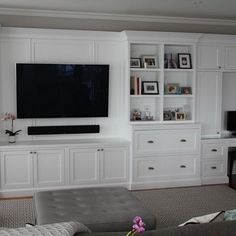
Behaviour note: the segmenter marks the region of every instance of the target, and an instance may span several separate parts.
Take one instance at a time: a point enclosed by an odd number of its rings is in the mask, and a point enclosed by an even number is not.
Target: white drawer
[[[149,158],[143,159],[145,158],[139,159],[137,158],[135,161],[135,179],[140,180],[148,180],[157,178],[160,179],[182,178],[184,177],[195,176],[199,174],[199,158],[190,157],[182,158],[171,158],[167,157],[169,158]]]
[[[209,144],[203,144],[202,147],[202,151],[203,157],[217,157],[224,156],[224,145],[220,143],[211,143]]]
[[[199,151],[199,131],[195,129],[177,130],[179,129],[172,129],[170,130],[165,130],[143,131],[136,131],[134,134],[134,153],[137,155],[146,155],[159,154],[157,153],[164,154],[177,154],[175,153],[197,154]]]
[[[210,177],[217,176],[217,177],[221,176],[225,176],[227,175],[226,171],[227,171],[225,162],[222,160],[203,160],[202,163],[202,176],[205,177]]]

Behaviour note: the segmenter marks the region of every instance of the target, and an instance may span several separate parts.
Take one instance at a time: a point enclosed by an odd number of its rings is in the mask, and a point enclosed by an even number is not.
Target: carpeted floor
[[[191,218],[195,216],[199,216],[223,210],[236,209],[236,190],[230,188],[226,185],[216,185],[212,186],[190,187],[184,188],[180,188],[164,189],[144,191],[136,191],[132,193],[141,200],[144,205],[156,218],[158,228],[177,225],[186,221]]]
[[[194,216],[198,216],[223,210],[236,209],[236,190],[232,189],[225,185],[216,185],[214,186],[192,187],[152,190],[134,191],[132,192],[153,215],[156,216],[158,228],[163,227],[177,225],[185,221]],[[35,215],[32,198],[26,199],[0,200],[0,227],[18,227],[23,226],[27,223],[34,223]]]
[[[16,199],[4,200],[0,200],[0,227],[18,227],[25,226],[26,223],[30,223],[32,224],[34,223],[35,215],[33,203],[32,198],[28,198],[24,199]]]

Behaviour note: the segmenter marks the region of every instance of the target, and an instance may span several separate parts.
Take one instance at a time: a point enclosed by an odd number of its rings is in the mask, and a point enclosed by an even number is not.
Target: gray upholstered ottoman
[[[93,231],[97,232],[104,231],[102,232],[119,231],[129,231],[132,226],[132,221],[135,216],[141,216],[146,224],[146,229],[155,229],[155,219],[141,204],[139,200],[126,189],[121,187],[114,187],[109,188],[93,188],[75,189],[51,191],[37,192],[34,196],[36,211],[36,224],[44,224],[67,221],[78,221],[84,224]]]

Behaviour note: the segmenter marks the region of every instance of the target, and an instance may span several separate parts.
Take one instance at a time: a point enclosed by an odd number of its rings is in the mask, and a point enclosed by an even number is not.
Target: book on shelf
[[[130,94],[133,95],[141,95],[142,93],[142,81],[141,77],[133,76],[131,76],[130,81]]]

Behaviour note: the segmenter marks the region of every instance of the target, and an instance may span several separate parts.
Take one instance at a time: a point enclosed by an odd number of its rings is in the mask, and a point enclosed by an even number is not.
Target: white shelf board
[[[149,95],[143,94],[141,95],[130,95],[130,98],[159,98],[162,96],[158,94]]]

